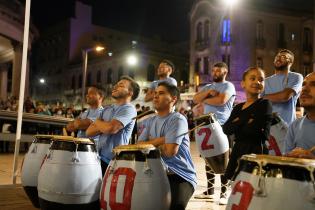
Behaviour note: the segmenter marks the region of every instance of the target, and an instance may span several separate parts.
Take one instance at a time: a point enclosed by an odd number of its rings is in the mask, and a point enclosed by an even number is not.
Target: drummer
[[[213,65],[211,75],[213,79],[213,83],[209,84],[204,87],[195,95],[193,99],[195,104],[203,103],[204,107],[203,108],[204,114],[214,113],[220,125],[223,125],[229,117],[232,110],[235,97],[236,93],[234,85],[230,82],[225,80],[228,72],[228,66],[224,62],[220,62]],[[215,175],[209,166],[205,166],[206,171],[208,190],[198,195],[195,195],[195,198],[200,199],[209,198],[214,199],[214,185]],[[220,199],[225,205],[226,195],[226,181],[222,175],[221,178],[221,192]]]
[[[245,154],[249,154],[253,153],[258,154],[268,154],[268,150],[264,141],[268,141],[272,117],[272,107],[271,102],[267,99],[260,98],[260,94],[263,92],[265,75],[263,70],[257,67],[253,67],[247,69],[243,74],[241,85],[246,94],[246,101],[235,106],[229,118],[223,127],[224,133],[228,135],[235,134],[235,143],[233,147],[230,159],[224,176],[228,179],[232,179],[237,167],[237,162],[240,157]]]
[[[104,93],[102,88],[97,86],[90,86],[87,93],[86,97],[86,101],[89,106],[89,108],[83,112],[82,112],[78,118],[73,121],[68,123],[65,129],[69,132],[76,132],[77,130],[77,137],[81,137],[82,138],[87,137],[85,133],[85,130],[89,127],[92,122],[99,118],[100,114],[103,110],[102,103],[104,99]],[[98,139],[97,135],[94,139],[94,140],[98,141]]]
[[[311,158],[315,158],[315,153],[311,153],[309,150],[315,146],[314,129],[315,131],[315,72],[313,72],[308,75],[305,78],[302,85],[302,90],[300,98],[300,105],[307,111],[305,116],[294,121],[289,127],[288,133],[285,138],[285,151],[288,156],[297,157]]]
[[[139,85],[131,78],[127,76],[122,76],[120,80],[116,84],[113,88],[112,93],[112,98],[116,101],[112,105],[105,107],[101,114],[101,118],[96,120],[90,125],[86,131],[87,136],[92,137],[96,135],[100,134],[98,149],[101,159],[102,174],[104,175],[110,161],[113,157],[112,149],[119,145],[125,145],[129,143],[129,139],[131,136],[135,121],[132,119],[137,116],[137,112],[135,108],[130,102],[137,98],[140,90]]]
[[[190,152],[190,144],[188,130],[188,124],[186,118],[177,112],[173,112],[173,106],[179,101],[180,97],[179,91],[177,87],[166,82],[160,82],[155,90],[153,101],[153,105],[157,112],[157,115],[146,120],[145,127],[138,139],[138,143],[149,143],[161,149],[162,159],[167,168],[171,191],[171,210],[184,210],[188,202],[195,190],[197,182],[196,175]]]

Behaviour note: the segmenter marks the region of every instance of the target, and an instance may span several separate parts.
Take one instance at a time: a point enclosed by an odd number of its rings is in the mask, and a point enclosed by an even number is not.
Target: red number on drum
[[[203,150],[207,150],[215,148],[213,147],[215,146],[211,144],[207,144],[210,139],[211,133],[211,132],[210,128],[202,128],[198,131],[198,135],[202,135],[204,132],[205,134],[204,138],[201,144],[201,149]]]
[[[240,201],[240,202],[238,205],[234,204],[232,206],[232,210],[247,210],[253,196],[254,189],[250,183],[242,181],[238,181],[240,182],[236,183],[235,187],[233,188],[232,195],[234,195],[237,193],[235,192],[240,192],[242,195]]]
[[[269,146],[268,149],[270,150],[274,150],[276,156],[280,156],[282,155],[276,140],[274,137],[275,136],[270,135],[268,142],[269,142]]]
[[[123,167],[116,170],[115,169],[111,182],[109,196],[109,205],[111,209],[112,210],[130,210],[131,208],[131,202],[132,194],[136,172],[130,168],[125,168]],[[122,203],[118,203],[116,200],[116,196],[117,190],[118,179],[120,175],[124,175],[126,177],[123,192],[123,199]],[[107,209],[107,204],[104,197],[106,187],[106,183],[109,175],[109,170],[107,170],[105,176],[103,183],[104,183],[101,194],[101,208],[105,210]]]

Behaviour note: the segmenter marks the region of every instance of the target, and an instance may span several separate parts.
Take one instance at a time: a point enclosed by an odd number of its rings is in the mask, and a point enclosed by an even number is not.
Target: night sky
[[[159,37],[163,40],[172,42],[189,41],[189,15],[192,5],[195,0],[81,0],[93,7],[93,23],[115,29],[149,37]],[[66,18],[74,16],[74,4],[75,0],[56,0],[52,1],[42,0],[32,0],[31,7],[31,14],[33,22],[38,28],[41,31],[49,26]],[[263,5],[267,7],[273,7],[285,9],[294,9],[298,11],[312,11],[312,0],[242,0],[253,3],[257,6]],[[22,3],[26,0],[20,0]]]

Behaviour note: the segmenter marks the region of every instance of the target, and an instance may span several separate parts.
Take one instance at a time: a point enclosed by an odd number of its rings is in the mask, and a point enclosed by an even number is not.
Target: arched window
[[[154,81],[155,71],[155,66],[153,64],[149,64],[147,68],[147,80],[150,81]]]
[[[225,44],[229,44],[231,41],[231,29],[230,20],[229,18],[225,18],[223,21],[222,28],[222,42]]]
[[[197,31],[196,36],[197,40],[195,41],[199,42],[202,41],[202,24],[200,21],[197,25],[197,29],[196,33]]]
[[[209,20],[206,20],[204,24],[204,40],[208,41],[209,39],[210,41],[210,35],[209,37],[210,29],[210,24]]]
[[[264,26],[263,22],[260,20],[259,20],[256,25],[256,36],[257,40],[263,40],[264,38],[263,34]]]

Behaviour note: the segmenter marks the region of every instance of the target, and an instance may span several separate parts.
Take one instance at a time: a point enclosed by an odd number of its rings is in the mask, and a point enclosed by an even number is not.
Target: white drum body
[[[103,181],[100,197],[101,205],[101,209],[114,210],[128,209],[133,210],[168,210],[170,206],[171,196],[170,188],[167,176],[164,168],[160,159],[160,154],[158,150],[152,150],[149,154],[145,154],[140,151],[126,151],[116,154],[115,158],[111,161],[106,171]]]
[[[42,209],[58,209],[60,205],[67,209],[71,209],[70,206],[74,209],[80,209],[80,206],[90,210],[82,204],[88,205],[92,203],[96,203],[94,206],[98,204],[99,194],[101,184],[102,176],[100,162],[94,145],[70,142],[58,141],[59,140],[53,142],[49,152],[41,168],[38,179],[38,192],[40,203]]]
[[[227,136],[225,135],[221,126],[218,122],[217,120],[214,120],[208,124],[196,129],[195,132],[196,145],[199,152],[203,158],[206,158],[216,156],[223,154],[229,150],[229,145]]]
[[[269,139],[267,143],[268,143],[269,154],[272,155],[280,156],[283,154],[284,154],[285,149],[285,145],[284,140],[286,134],[288,130],[288,127],[286,123],[282,120],[280,116],[276,115],[274,116],[273,117],[273,122],[270,128],[270,135]]]
[[[259,210],[280,210],[278,209],[295,210],[299,209],[308,210],[315,210],[315,193],[311,179],[311,173],[315,174],[314,170],[315,166],[315,161],[308,166],[312,168],[312,172],[302,164],[294,166],[290,165],[290,163],[272,163],[268,164],[268,160],[261,164],[267,163],[263,169],[267,170],[263,176],[256,175],[258,169],[254,167],[255,163],[251,161],[241,163],[241,167],[245,170],[240,171],[235,180],[232,187],[232,190],[226,210],[238,209]]]
[[[40,167],[49,149],[50,145],[52,141],[52,136],[46,135],[37,135],[39,136],[34,136],[34,140],[31,145],[28,151],[25,155],[21,169],[21,179],[22,185],[26,193],[35,207],[39,208],[38,195],[37,189],[38,181],[38,176],[40,169]]]

